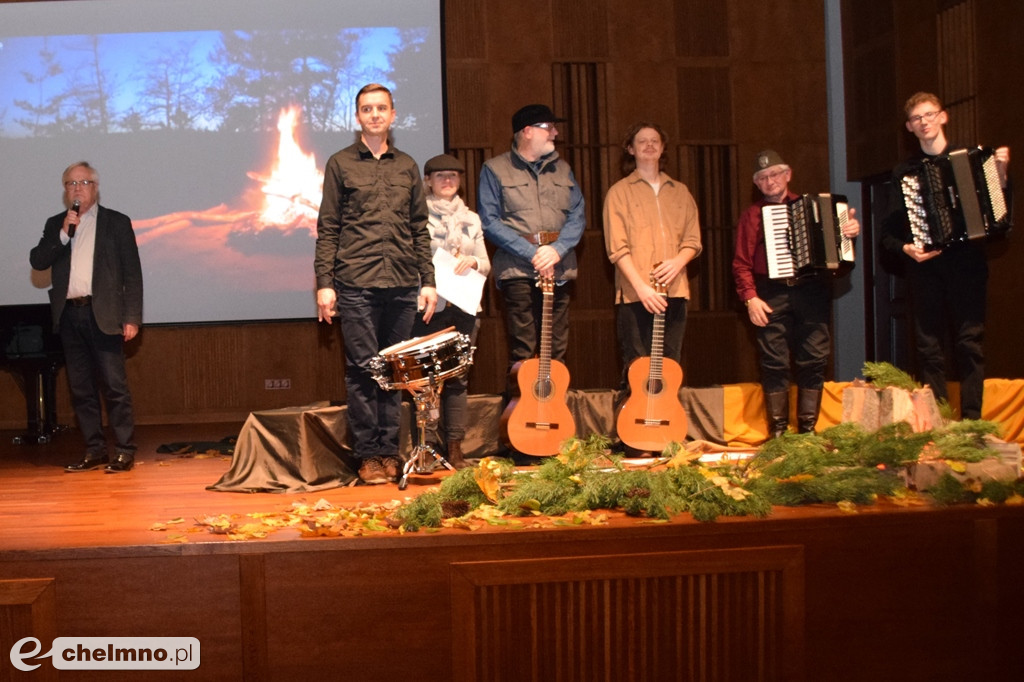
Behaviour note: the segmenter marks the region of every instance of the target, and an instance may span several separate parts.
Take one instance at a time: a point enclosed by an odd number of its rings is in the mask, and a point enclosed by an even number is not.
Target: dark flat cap
[[[428,175],[434,172],[443,171],[452,171],[465,172],[465,165],[461,160],[453,156],[446,154],[441,154],[429,159],[424,166],[424,175]]]

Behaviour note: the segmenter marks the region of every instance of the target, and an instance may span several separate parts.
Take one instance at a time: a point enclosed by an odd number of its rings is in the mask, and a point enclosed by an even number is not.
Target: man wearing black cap
[[[497,247],[492,264],[496,282],[505,300],[510,369],[516,362],[532,357],[538,349],[543,293],[536,286],[537,276],[552,277],[556,283],[552,310],[551,359],[563,361],[568,343],[568,288],[564,284],[578,276],[575,249],[585,228],[584,199],[571,170],[555,151],[556,123],[563,122],[546,105],[532,104],[519,109],[512,117],[513,149],[486,162],[481,170],[478,197],[478,208],[486,238]]]
[[[757,328],[757,343],[760,355],[761,378],[770,437],[779,437],[787,431],[789,412],[789,377],[791,354],[797,386],[797,430],[801,433],[814,431],[820,405],[830,346],[831,289],[828,275],[812,274],[785,280],[768,279],[768,263],[762,209],[765,205],[791,202],[799,197],[788,189],[793,172],[776,151],[767,149],[758,153],[755,158],[753,181],[764,197],[743,211],[737,227],[735,255],[732,265],[737,294],[746,307],[749,319]],[[859,224],[851,207],[849,220],[843,230],[844,235],[851,238],[859,235]]]

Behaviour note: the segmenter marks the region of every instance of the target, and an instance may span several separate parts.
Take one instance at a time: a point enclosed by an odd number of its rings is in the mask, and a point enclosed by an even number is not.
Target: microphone
[[[80,201],[77,199],[75,199],[70,209],[70,212],[74,212],[77,216],[80,211]],[[68,237],[73,239],[77,226],[77,222],[73,223],[69,223],[68,228]]]

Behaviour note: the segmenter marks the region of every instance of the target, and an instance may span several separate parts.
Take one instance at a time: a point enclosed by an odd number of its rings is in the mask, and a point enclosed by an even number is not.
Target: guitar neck
[[[657,313],[654,318],[654,322],[650,358],[650,375],[651,379],[660,379],[662,375],[664,336],[664,321],[665,317],[664,313]]]
[[[554,291],[546,289],[543,292],[539,359],[538,372],[540,377],[550,378],[551,372],[552,316]]]

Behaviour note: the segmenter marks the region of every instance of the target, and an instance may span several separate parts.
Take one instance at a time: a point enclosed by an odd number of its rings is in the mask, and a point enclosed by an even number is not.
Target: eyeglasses
[[[787,172],[788,169],[777,169],[775,170],[758,174],[754,179],[758,183],[768,180],[775,180]]]
[[[531,124],[531,127],[539,128],[544,130],[549,131],[555,128],[555,124],[550,122],[543,122],[541,123]]]
[[[909,117],[908,120],[912,125],[921,123],[922,121],[930,123],[941,113],[941,109],[940,110],[932,111],[922,114]]]
[[[72,188],[76,187],[80,185],[86,188],[96,184],[96,180],[75,180],[64,182],[65,188]]]

